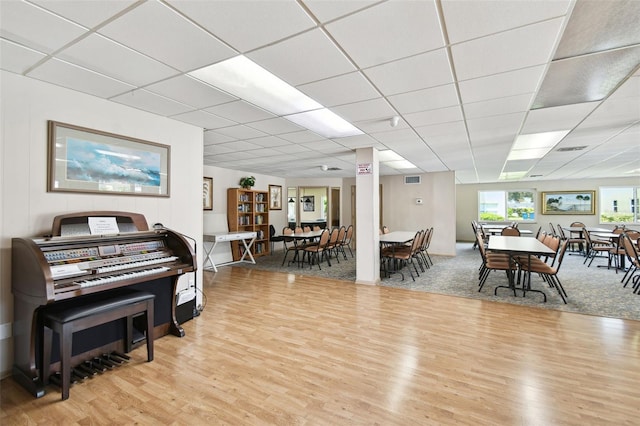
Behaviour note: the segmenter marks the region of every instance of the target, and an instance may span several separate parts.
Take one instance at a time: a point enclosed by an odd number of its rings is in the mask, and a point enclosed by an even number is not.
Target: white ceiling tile
[[[265,133],[247,126],[241,125],[234,126],[226,127],[217,129],[217,133],[228,136],[233,137],[237,139],[248,139],[261,137],[268,136]]]
[[[237,100],[237,98],[189,76],[185,75],[181,75],[144,87],[149,91],[153,92],[197,108],[205,108]]]
[[[295,86],[338,75],[355,71],[354,67],[343,54],[321,30],[317,29],[299,35],[270,46],[251,52],[247,56],[255,62],[290,84]]]
[[[614,127],[630,125],[640,120],[640,103],[634,98],[625,97],[621,99],[611,99],[604,102],[579,126],[583,128],[600,128],[605,126]]]
[[[220,134],[212,130],[204,131],[204,145],[219,144],[235,140],[235,138],[228,136]]]
[[[344,152],[347,148],[343,145],[327,139],[327,140],[316,141],[314,142],[309,142],[300,144],[311,150],[317,151],[325,153],[332,153],[332,154]]]
[[[521,94],[534,93],[538,87],[544,75],[545,66],[536,66],[489,76],[459,82],[459,86],[462,100],[464,104],[517,95]]]
[[[469,119],[485,117],[496,115],[507,114],[517,112],[523,112],[528,110],[533,98],[534,93],[527,93],[529,94],[524,94],[477,102],[464,104],[465,117]]]
[[[392,142],[420,142],[420,137],[413,130],[409,128],[403,129],[394,129],[390,131],[377,133],[374,135],[375,139],[384,144]]]
[[[262,109],[242,100],[239,100],[231,102],[205,109],[205,111],[210,112],[224,118],[238,122],[242,122],[244,123],[267,119],[274,117],[274,115]]]
[[[287,141],[275,136],[266,136],[263,137],[251,139],[251,143],[267,148],[286,146],[291,145],[291,142]]]
[[[131,0],[120,0],[116,1],[106,0],[99,1],[73,0],[30,0],[34,3],[46,9],[88,28],[93,28],[99,24],[109,19],[125,9],[133,5],[137,1]]]
[[[123,94],[111,98],[110,100],[164,116],[169,116],[183,113],[190,110],[191,107],[171,100],[142,89],[138,89],[133,91],[129,91]]]
[[[382,118],[389,119],[396,114],[386,100],[379,98],[372,100],[364,101],[346,105],[331,108],[331,110],[343,118],[350,122],[354,122]]]
[[[302,144],[292,144],[294,145],[290,145],[279,147],[273,148],[280,152],[284,154],[301,153],[308,153],[313,152],[309,147]]]
[[[135,52],[132,50],[96,34],[93,34],[61,52],[59,58],[133,85],[142,86],[176,75],[177,71],[161,63]]]
[[[487,141],[491,143],[497,142],[499,137],[508,137],[513,142],[525,116],[525,113],[516,113],[475,119],[467,121],[470,138],[473,146],[481,142]]]
[[[46,56],[44,53],[41,53],[26,47],[16,44],[4,39],[0,39],[0,61],[0,68],[4,70],[20,74],[24,73],[29,68]]]
[[[235,149],[229,146],[224,146],[220,144],[214,144],[210,145],[205,145],[203,149],[204,155],[209,155],[226,154],[231,152],[235,152]]]
[[[504,32],[462,43],[451,47],[454,65],[459,79],[464,80],[547,63],[551,58],[564,19],[559,18],[533,25]]]
[[[304,93],[324,106],[328,107],[372,99],[380,97],[380,94],[360,72],[355,72],[299,86],[297,88]]]
[[[371,68],[364,71],[376,87],[381,90],[384,94],[389,95],[397,94],[452,83],[453,79],[445,48],[435,51],[426,53]]]
[[[57,16],[34,5],[21,1],[2,1],[0,17],[0,36],[17,43],[45,53],[50,53],[59,49],[87,32],[85,28]]]
[[[200,110],[201,111],[193,111],[175,115],[171,117],[171,118],[195,125],[204,129],[210,129],[225,128],[237,124],[234,122]]]
[[[362,131],[375,137],[376,134],[382,132],[386,132],[394,130],[406,129],[409,128],[408,124],[403,120],[399,118],[398,124],[394,127],[391,126],[392,122],[390,118],[375,119],[359,121],[352,123],[353,124]]]
[[[398,1],[388,1],[331,23],[326,26],[327,30],[346,51],[359,67],[365,68],[431,50],[437,49],[444,46],[444,42],[440,27],[437,10],[434,2]]]
[[[463,118],[461,109],[458,105],[453,107],[451,107],[419,112],[409,114],[405,114],[404,117],[412,126],[426,126],[436,124],[461,121]]]
[[[239,51],[244,52],[266,45],[314,27],[315,23],[297,3],[293,0],[263,1],[205,1],[169,0],[169,4],[176,8],[215,35]]]
[[[578,104],[538,109],[530,111],[521,132],[523,134],[539,133],[560,130],[569,130],[574,128],[598,106],[599,102],[589,102],[591,103]]]
[[[340,0],[303,0],[303,2],[320,22],[326,22],[351,13],[369,6],[380,2],[380,0],[352,0],[348,1]]]
[[[233,56],[237,53],[206,32],[166,6],[157,2],[147,2],[132,11],[99,29],[99,32],[135,50],[155,58],[168,65],[183,71],[190,71]]]
[[[433,149],[439,150],[446,149],[450,147],[455,149],[470,148],[464,122],[458,122],[446,123],[428,126],[417,127],[415,130],[426,142]]]
[[[456,88],[454,84],[449,84],[391,96],[386,99],[401,113],[405,114],[415,112],[441,108],[458,105],[458,100]]]
[[[262,131],[266,133],[277,135],[299,131],[303,130],[303,128],[288,120],[279,117],[269,119],[255,122],[248,123],[248,126]]]
[[[239,141],[228,142],[230,143],[221,144],[222,147],[229,147],[233,149],[237,152],[243,152],[244,156],[239,158],[246,158],[249,153],[245,151],[252,151],[260,148],[260,146],[250,142],[238,140]]]
[[[313,132],[308,130],[293,132],[279,135],[279,137],[288,141],[296,143],[314,142],[318,141],[322,141],[327,140],[323,137]]]
[[[469,1],[455,0],[442,0],[442,7],[450,42],[453,44],[483,36],[556,17],[564,16],[568,11],[571,2],[567,0],[541,1],[523,1],[501,0],[482,1],[474,0]]]
[[[66,62],[54,59],[50,59],[30,72],[28,76],[49,82],[57,85],[86,93],[103,98],[110,98],[118,94],[135,89],[136,87]]]

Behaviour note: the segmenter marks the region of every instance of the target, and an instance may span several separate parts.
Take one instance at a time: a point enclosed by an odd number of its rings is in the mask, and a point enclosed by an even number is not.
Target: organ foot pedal
[[[131,358],[127,355],[115,351],[110,353],[106,353],[102,355],[86,361],[76,366],[71,369],[71,384],[75,384],[122,365],[130,361]],[[50,375],[49,382],[61,388],[62,384],[60,371]]]

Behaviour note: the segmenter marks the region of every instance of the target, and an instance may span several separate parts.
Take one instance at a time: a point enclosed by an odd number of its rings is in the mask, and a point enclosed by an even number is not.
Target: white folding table
[[[217,272],[217,266],[223,266],[243,262],[247,262],[255,264],[255,260],[251,252],[251,248],[257,236],[257,232],[248,232],[228,232],[212,234],[207,234],[203,235],[203,240],[205,244],[205,255],[206,257],[203,263],[203,269],[213,269],[213,271]],[[220,242],[230,242],[233,241],[242,241],[245,250],[239,260],[226,262],[216,265],[212,257],[213,252],[216,246]],[[212,243],[207,250],[207,243]],[[248,256],[250,260],[244,258]],[[206,266],[210,263],[210,267]]]

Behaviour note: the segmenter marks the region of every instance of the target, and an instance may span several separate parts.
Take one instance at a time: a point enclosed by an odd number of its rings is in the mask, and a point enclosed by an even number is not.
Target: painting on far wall
[[[560,214],[573,215],[595,215],[595,191],[549,191],[541,193],[542,214],[553,215]]]

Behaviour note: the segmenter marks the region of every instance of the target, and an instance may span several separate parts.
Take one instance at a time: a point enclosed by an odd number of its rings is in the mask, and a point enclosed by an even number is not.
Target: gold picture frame
[[[595,191],[589,190],[585,191],[551,191],[541,192],[541,204],[542,214],[547,215],[595,215],[595,210],[596,200]]]
[[[282,210],[282,186],[278,185],[269,185],[269,210]]]
[[[209,177],[203,177],[203,210],[213,210],[213,178]]]
[[[69,192],[101,194],[170,197],[170,146],[55,121],[48,121],[48,169],[47,192]]]

